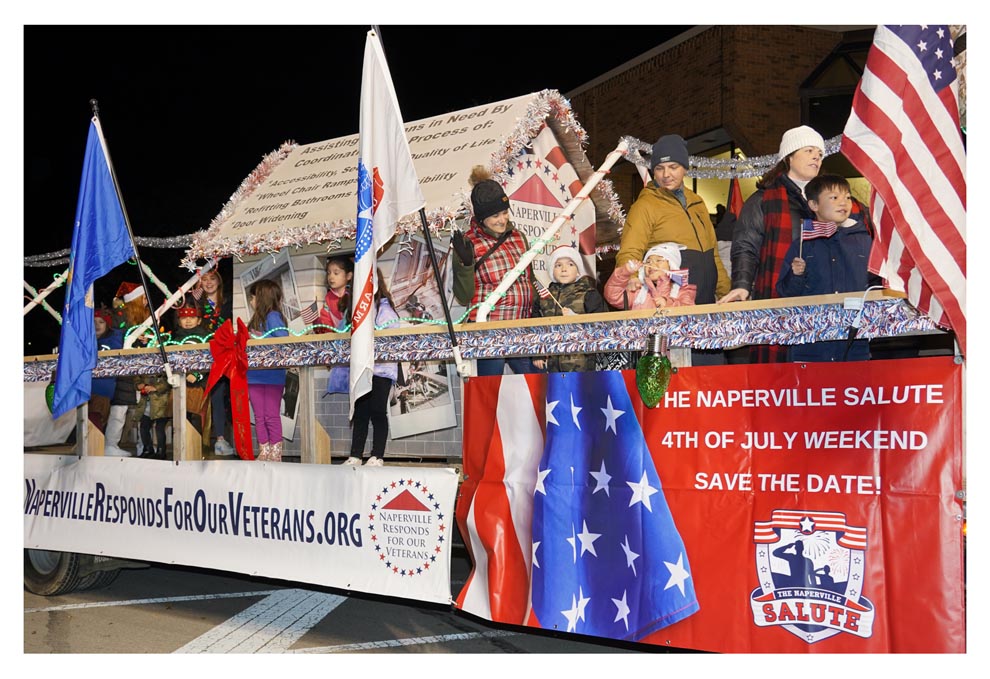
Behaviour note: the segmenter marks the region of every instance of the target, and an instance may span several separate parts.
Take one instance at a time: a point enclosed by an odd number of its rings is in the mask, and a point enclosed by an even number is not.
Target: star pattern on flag
[[[582,532],[576,535],[581,543],[581,555],[583,556],[586,551],[597,557],[598,556],[595,550],[594,542],[601,537],[601,534],[595,533],[591,533],[588,529],[586,520],[582,525]]]
[[[613,622],[623,621],[627,632],[629,628],[628,617],[631,611],[627,603],[627,593],[624,589],[621,600],[612,598],[611,601],[616,605],[617,611]]]
[[[654,463],[637,417],[623,416],[635,412],[629,389],[619,372],[548,374],[546,395],[547,413],[543,455],[533,474],[540,490],[533,494],[532,534],[531,605],[536,619],[563,630],[559,616],[563,614],[569,632],[621,639],[640,639],[658,629],[688,617],[698,610],[687,554],[672,519]],[[569,403],[571,418],[552,418],[552,403]],[[630,487],[630,496],[621,491],[610,497],[613,482],[616,488]],[[568,468],[571,476],[559,473]]]
[[[578,620],[583,621],[585,620],[585,610],[587,605],[590,601],[590,598],[585,597],[583,591],[583,587],[579,587],[579,593],[577,598],[578,616]]]
[[[573,394],[571,394],[571,404],[570,406],[572,418],[575,425],[580,431],[581,427],[578,419],[578,415],[583,408],[575,405],[574,401]]]
[[[546,409],[545,416],[547,423],[551,423],[559,426],[559,423],[553,413],[554,408],[559,404],[559,401],[555,401],[551,402],[546,402]]]
[[[670,572],[670,578],[666,584],[664,590],[669,589],[676,586],[680,591],[683,596],[685,592],[684,582],[691,577],[689,572],[683,567],[683,553],[681,553],[676,564],[665,561],[664,563]]]
[[[579,613],[579,609],[576,598],[573,594],[571,608],[563,610],[561,612],[567,620],[567,632],[575,631]]]
[[[617,435],[616,422],[618,418],[625,414],[625,411],[614,409],[612,403],[610,394],[607,398],[607,404],[606,408],[601,408],[601,411],[605,414],[606,418],[605,430],[611,429]]]
[[[633,575],[636,575],[635,561],[640,555],[632,551],[628,542],[628,535],[626,535],[624,541],[621,546],[626,557],[627,566],[632,569]]]
[[[544,482],[546,478],[550,473],[551,469],[547,468],[549,469],[539,470],[536,484],[534,492],[537,492],[546,495],[546,491],[545,487]]]
[[[629,503],[630,507],[640,501],[646,508],[652,512],[650,497],[658,492],[658,489],[651,487],[649,484],[646,472],[644,471],[640,482],[627,482],[633,492],[632,496]]]
[[[609,482],[612,477],[607,473],[604,458],[601,463],[600,472],[590,471],[589,474],[595,479],[596,485],[592,493],[596,493],[600,490],[604,490],[606,495],[609,495]]]

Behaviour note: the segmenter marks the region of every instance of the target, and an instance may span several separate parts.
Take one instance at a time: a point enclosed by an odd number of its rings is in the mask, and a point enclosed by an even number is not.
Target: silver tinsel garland
[[[690,167],[688,174],[691,178],[707,179],[760,178],[780,160],[777,153],[740,159],[711,158],[703,156],[689,156]],[[649,169],[652,145],[630,136],[626,136],[621,139],[627,142],[630,151],[626,158],[635,165]],[[842,135],[838,135],[825,141],[825,153],[826,157],[840,152]]]
[[[818,305],[708,313],[627,318],[618,312],[615,319],[558,324],[476,330],[468,323],[457,334],[461,355],[468,359],[526,355],[545,355],[618,351],[643,351],[649,334],[664,334],[670,338],[670,346],[703,349],[723,349],[752,344],[795,344],[844,339],[853,315],[839,304]],[[316,335],[312,341],[247,346],[250,368],[317,366],[348,363],[351,344],[345,339]],[[940,330],[928,317],[919,315],[904,299],[884,298],[865,302],[859,338],[892,337]],[[448,335],[438,332],[423,333],[412,330],[407,334],[375,337],[376,357],[380,361],[453,360]],[[163,371],[160,354],[151,348],[122,356],[100,356],[93,377],[158,374]],[[190,345],[188,349],[169,351],[168,356],[174,372],[208,372],[214,361],[205,345]],[[56,367],[56,360],[24,360],[24,381],[47,381]]]
[[[193,234],[165,237],[135,237],[135,241],[139,247],[158,249],[184,249],[189,247],[193,241]],[[24,267],[45,268],[68,265],[70,249],[65,249],[54,252],[24,257]]]

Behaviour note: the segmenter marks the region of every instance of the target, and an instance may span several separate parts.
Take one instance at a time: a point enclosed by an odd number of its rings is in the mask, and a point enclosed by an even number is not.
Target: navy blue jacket
[[[828,238],[818,238],[804,242],[802,256],[806,263],[806,272],[800,276],[794,275],[790,263],[798,255],[801,244],[798,238],[792,242],[785,256],[776,288],[781,297],[790,297],[864,291],[877,279],[866,270],[873,240],[864,223],[857,222],[852,226],[840,227],[834,235]],[[790,346],[790,360],[800,362],[819,362],[842,361],[845,353],[846,341],[842,340]],[[855,340],[845,360],[870,360],[869,344],[867,340]]]
[[[117,328],[111,328],[105,336],[96,338],[97,350],[114,350],[123,348],[123,334],[121,330]],[[103,378],[92,378],[91,387],[91,393],[94,395],[103,396],[107,398],[113,398],[116,386],[117,378],[111,377]]]

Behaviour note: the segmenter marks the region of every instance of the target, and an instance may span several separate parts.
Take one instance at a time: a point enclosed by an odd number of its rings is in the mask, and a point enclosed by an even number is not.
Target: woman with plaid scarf
[[[777,281],[787,251],[792,241],[800,237],[802,219],[815,219],[804,195],[804,187],[819,174],[824,156],[824,138],[809,126],[800,126],[786,131],[782,137],[778,157],[778,163],[757,182],[757,191],[746,200],[734,229],[731,252],[732,290],[718,300],[719,304],[726,302],[778,298]],[[750,362],[787,362],[786,348],[776,345],[758,345],[751,347]],[[854,201],[851,217],[864,223],[872,233],[866,212],[860,204]]]
[[[473,185],[471,200],[474,216],[466,234],[456,230],[452,238],[454,275],[454,295],[459,302],[471,308],[470,321],[476,320],[477,306],[495,290],[509,272],[513,270],[529,248],[525,235],[516,229],[509,218],[509,200],[500,184],[493,180],[483,166],[476,166],[472,170],[469,182]],[[535,299],[531,270],[527,269],[526,274],[518,277],[501,298],[497,300],[489,316],[492,321],[531,318]],[[478,376],[502,375],[506,362],[515,374],[539,372],[528,357],[478,359]]]

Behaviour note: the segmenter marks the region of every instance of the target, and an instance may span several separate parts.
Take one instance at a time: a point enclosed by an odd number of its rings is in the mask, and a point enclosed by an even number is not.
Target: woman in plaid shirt
[[[470,321],[476,320],[477,305],[486,299],[517,264],[530,247],[525,235],[514,228],[509,215],[509,201],[503,189],[481,165],[472,169],[470,182],[473,186],[471,199],[474,215],[467,233],[455,232],[451,243],[457,256],[453,258],[455,279],[454,293],[459,302],[471,308]],[[497,300],[488,318],[493,321],[531,318],[535,299],[531,269],[518,277],[502,297]],[[539,372],[528,357],[478,359],[478,376],[503,374],[506,362],[514,373]]]

